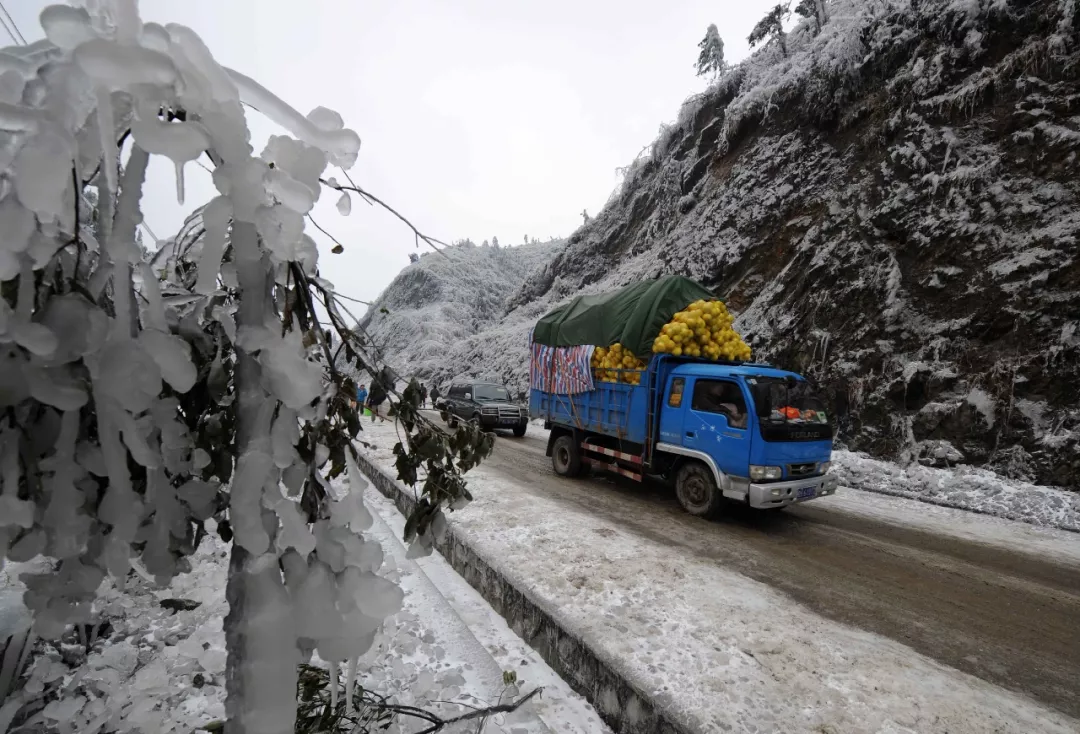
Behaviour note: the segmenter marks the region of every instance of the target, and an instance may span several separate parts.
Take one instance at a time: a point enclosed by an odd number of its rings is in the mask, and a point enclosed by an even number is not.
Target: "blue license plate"
[[[501,425],[505,425],[512,426],[518,423],[518,419],[503,419],[500,421]]]
[[[813,498],[816,494],[816,486],[809,486],[807,487],[803,487],[798,489],[797,494],[797,498],[800,499]]]

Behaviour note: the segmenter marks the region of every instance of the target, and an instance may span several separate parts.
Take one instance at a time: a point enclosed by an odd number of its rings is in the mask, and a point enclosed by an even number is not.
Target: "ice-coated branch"
[[[416,237],[423,241],[434,250],[445,257],[445,253],[440,250],[437,245],[449,247],[447,243],[427,235],[422,232],[408,219],[388,204],[369,192],[355,185],[343,185],[336,182],[320,178],[322,184],[339,191],[352,191],[376,203],[395,216],[413,231]]]
[[[514,712],[527,702],[542,692],[543,688],[536,688],[527,694],[510,703],[493,706],[487,708],[474,710],[453,718],[442,720],[427,729],[422,730],[417,734],[434,734],[451,725],[463,722],[484,719],[497,714]]]

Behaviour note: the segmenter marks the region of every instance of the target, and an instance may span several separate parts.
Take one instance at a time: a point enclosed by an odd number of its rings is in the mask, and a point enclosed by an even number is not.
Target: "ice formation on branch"
[[[361,142],[336,113],[321,106],[304,116],[247,76],[219,65],[193,30],[141,22],[134,0],[96,0],[81,8],[50,6],[40,16],[46,40],[0,53],[0,358],[0,559],[24,561],[41,554],[57,560],[55,570],[25,578],[37,633],[50,637],[90,618],[94,595],[107,573],[122,584],[133,566],[163,583],[184,570],[211,517],[222,536],[236,539],[229,588],[229,713],[232,732],[293,732],[297,664],[314,650],[326,661],[350,662],[367,649],[381,620],[401,607],[401,591],[378,575],[382,550],[361,535],[373,521],[362,502],[363,482],[349,452],[358,426],[342,380],[321,350],[324,336],[304,298],[316,273],[318,254],[303,221],[320,196],[320,178],[329,164],[350,168]],[[219,195],[202,210],[203,237],[173,239],[146,263],[135,240],[149,156],[167,157],[176,167],[178,198],[183,201],[183,165],[206,155]],[[274,136],[260,155],[254,155],[242,105],[252,106],[296,137]],[[88,709],[73,704],[65,714],[74,731],[91,731]],[[347,471],[351,491],[341,498],[328,493],[329,480]],[[347,215],[350,200],[344,195],[337,208]]]

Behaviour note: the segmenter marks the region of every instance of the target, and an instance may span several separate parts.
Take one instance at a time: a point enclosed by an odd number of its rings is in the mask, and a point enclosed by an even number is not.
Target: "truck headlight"
[[[831,462],[823,462],[819,465],[820,471],[823,474],[828,473],[831,467]]]
[[[782,478],[782,471],[781,467],[773,466],[766,466],[750,465],[749,470],[751,480],[755,481],[770,480],[776,480]]]

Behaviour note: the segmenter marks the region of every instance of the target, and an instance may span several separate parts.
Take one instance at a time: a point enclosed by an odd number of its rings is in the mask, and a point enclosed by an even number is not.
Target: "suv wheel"
[[[518,438],[523,437],[526,433],[527,425],[521,425],[513,427],[513,435]]]

